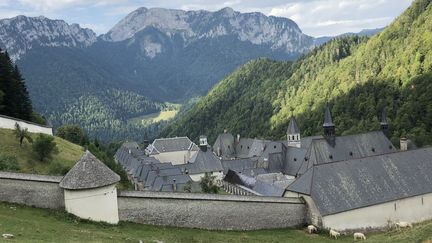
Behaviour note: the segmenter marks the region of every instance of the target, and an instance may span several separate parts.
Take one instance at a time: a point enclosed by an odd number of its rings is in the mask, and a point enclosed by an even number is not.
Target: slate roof
[[[383,203],[424,194],[432,192],[432,148],[427,148],[415,150],[405,151],[350,160],[331,163],[327,163],[314,166],[287,188],[287,190],[297,192],[311,196],[319,210],[323,216]]]
[[[63,178],[60,183],[60,187],[62,188],[74,190],[96,188],[109,185],[114,184],[120,181],[120,176],[115,173],[88,151],[86,151],[82,158],[77,162],[74,166]]]
[[[329,106],[326,106],[326,110],[325,111],[323,127],[331,127],[335,126],[332,120],[332,118]]]
[[[291,117],[289,123],[287,130],[287,134],[300,134],[300,129],[299,129],[296,121],[294,117]]]
[[[160,153],[168,152],[181,151],[185,151],[189,150],[192,151],[196,151],[199,149],[197,145],[191,141],[188,137],[177,137],[175,138],[165,138],[155,139],[153,143],[149,147],[149,151],[152,155],[154,151],[155,152]]]
[[[190,163],[184,166],[188,171],[191,174],[210,172],[216,172],[223,171],[223,167],[221,162],[220,159],[209,150],[205,151],[201,150],[194,154],[190,161]]]
[[[389,153],[395,152],[396,149],[389,139],[384,134],[382,131],[373,131],[375,132],[335,137],[333,147],[325,138],[319,139],[313,139],[306,155],[307,161],[303,161],[298,173],[303,174],[308,169],[313,166],[311,165],[352,159],[365,157]]]
[[[282,171],[285,174],[296,176],[303,162],[307,152],[307,149],[301,148],[292,147],[288,147],[287,149],[284,166]]]
[[[213,146],[213,151],[219,156],[225,158],[233,157],[235,154],[235,149],[234,138],[232,134],[228,133],[221,133],[223,134],[219,134]]]
[[[255,176],[259,173],[267,173],[265,169],[261,168],[258,168],[258,158],[247,158],[245,159],[244,159],[222,160],[222,165],[224,169],[224,174],[225,174],[229,171],[227,170],[232,170],[234,171],[242,174]]]

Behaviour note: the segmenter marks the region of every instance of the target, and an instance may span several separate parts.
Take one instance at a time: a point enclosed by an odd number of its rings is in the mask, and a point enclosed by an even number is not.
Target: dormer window
[[[333,159],[333,156],[331,155],[328,156],[330,157],[328,158]]]
[[[370,149],[373,151],[371,152],[375,152],[375,148]]]

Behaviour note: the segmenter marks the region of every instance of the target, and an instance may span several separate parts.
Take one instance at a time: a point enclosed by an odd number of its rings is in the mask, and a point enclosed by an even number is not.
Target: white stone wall
[[[325,216],[322,219],[324,228],[331,228],[337,230],[347,230],[371,228],[383,228],[387,226],[389,221],[394,222],[403,221],[412,223],[424,221],[432,218],[432,193],[422,195],[376,205],[331,215]]]
[[[80,190],[69,190],[65,189],[64,193],[65,201],[65,205],[66,211],[75,215],[81,218],[88,219],[95,221],[101,221],[113,224],[117,224],[119,220],[118,212],[117,197],[117,192],[114,184],[99,188]]]
[[[200,173],[198,174],[189,174],[189,175],[193,181],[198,182],[200,181],[203,176],[204,178],[205,173]],[[216,180],[222,180],[224,176],[223,173],[224,172],[214,172],[212,173],[211,174],[211,175],[216,176]]]
[[[29,132],[34,133],[41,133],[50,135],[54,135],[51,127],[48,127],[39,125],[29,122],[21,120],[14,119],[9,117],[1,116],[0,114],[0,128],[11,129],[15,129],[15,124],[17,123],[23,128],[27,128]]]
[[[165,163],[171,162],[174,165],[183,164],[187,163],[187,162],[193,155],[197,153],[197,151],[177,151],[173,152],[166,152],[155,155],[152,156],[154,157],[160,161],[160,162]]]

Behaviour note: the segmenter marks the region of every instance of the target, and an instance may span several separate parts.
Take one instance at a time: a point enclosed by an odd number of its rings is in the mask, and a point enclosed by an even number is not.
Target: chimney
[[[177,190],[176,179],[173,179],[173,192],[176,192]]]
[[[144,149],[146,149],[149,145],[149,140],[144,140],[143,145],[144,145]]]
[[[240,142],[240,138],[241,138],[240,134],[237,134],[237,142]]]
[[[408,149],[408,139],[406,138],[401,138],[400,141],[400,150],[403,151],[407,151]]]
[[[199,139],[199,146],[202,151],[206,152],[208,147],[208,145],[207,136],[201,135]]]
[[[381,119],[380,124],[381,129],[386,136],[388,136],[388,134],[389,130],[388,132],[389,127],[386,117],[386,110],[385,107],[382,111],[381,115]]]

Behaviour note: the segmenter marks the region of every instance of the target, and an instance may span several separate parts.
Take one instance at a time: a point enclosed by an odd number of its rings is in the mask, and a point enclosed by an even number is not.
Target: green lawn
[[[183,242],[187,243],[194,242],[262,242],[335,242],[335,240],[329,238],[326,234],[315,235],[309,235],[302,230],[292,229],[264,230],[248,232],[218,231],[212,231],[192,229],[186,229],[167,227],[160,227],[121,222],[118,226],[113,226],[97,223],[92,223],[80,220],[61,211],[40,209],[4,203],[0,203],[0,234],[7,233],[15,234],[14,240],[4,240],[0,237],[0,242],[115,242],[140,242],[138,241],[149,242],[162,241],[166,243],[177,242]],[[367,242],[424,242],[428,239],[432,239],[432,222],[428,222],[420,225],[416,225],[412,230],[396,231],[376,234],[367,234]],[[353,242],[352,236],[345,236],[338,240],[338,242]]]
[[[30,145],[25,139],[22,147],[20,147],[18,139],[14,135],[12,129],[0,129],[0,155],[12,156],[16,158],[21,168],[20,172],[28,173],[47,174],[56,174],[64,168],[69,169],[74,165],[76,161],[80,159],[84,152],[84,149],[80,146],[69,142],[56,136],[55,140],[57,151],[48,159],[42,162],[38,160],[36,155],[32,151],[31,143]],[[33,141],[37,136],[37,134],[32,134]]]
[[[133,118],[128,120],[128,124],[133,124],[150,125],[150,124],[162,121],[166,121],[171,119],[175,117],[175,116],[178,112],[180,110],[181,106],[182,105],[178,104],[167,103],[168,107],[164,110],[158,112],[145,115]]]

